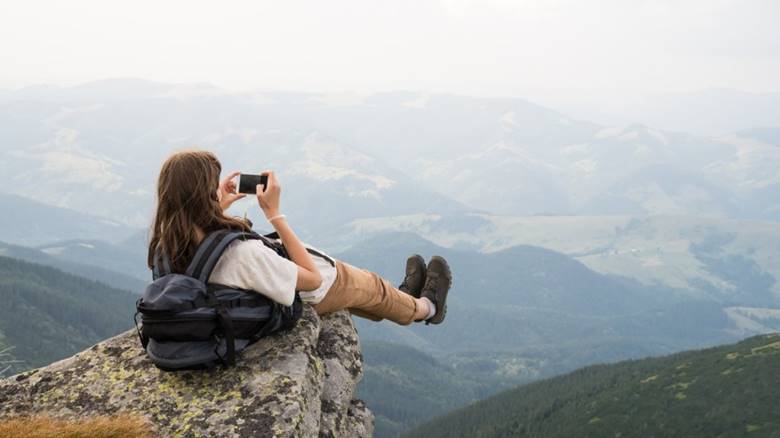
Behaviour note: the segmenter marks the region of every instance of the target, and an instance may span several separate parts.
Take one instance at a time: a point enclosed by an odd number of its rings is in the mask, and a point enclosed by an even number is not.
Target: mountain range
[[[393,437],[431,417],[466,405],[513,386],[566,372],[586,365],[661,354],[733,341],[748,335],[780,329],[780,314],[767,293],[774,285],[774,277],[759,270],[745,260],[721,258],[720,252],[733,238],[715,233],[707,239],[696,239],[692,251],[710,263],[712,272],[746,285],[764,285],[764,289],[745,287],[725,301],[721,289],[707,294],[595,271],[571,255],[535,246],[516,245],[485,252],[470,248],[446,248],[409,232],[382,232],[364,236],[365,240],[333,255],[340,259],[377,272],[398,283],[403,275],[403,262],[410,253],[441,254],[449,260],[455,276],[445,327],[416,326],[408,328],[388,323],[356,321],[366,353],[366,378],[359,391],[377,415],[377,437]],[[103,285],[82,278],[75,288],[67,274],[19,261],[5,278],[15,284],[34,284],[32,288],[20,289],[24,296],[34,296],[44,289],[50,295],[93,303],[93,293],[105,294],[105,302],[90,311],[112,314],[114,322],[126,321],[132,310],[133,294],[114,290],[108,285],[139,292],[148,279],[142,242],[145,233],[139,230],[123,242],[109,243],[93,239],[62,241],[33,248],[7,244],[0,246],[3,255],[54,266],[64,271],[107,283]],[[75,325],[41,332],[41,336],[72,352],[98,338],[97,329]],[[25,320],[51,320],[53,328],[61,321],[47,312],[71,308],[56,301],[43,300],[31,305]],[[19,352],[26,364],[41,364],[68,353],[47,347],[43,350]],[[15,346],[29,341],[13,331],[27,326],[12,324],[4,330],[7,345]],[[470,226],[468,221],[448,223],[451,231]],[[60,340],[61,332],[78,341],[72,345]],[[430,398],[437,390],[452,395],[434,400]],[[754,260],[764,260],[759,256],[763,250],[753,250]],[[92,305],[75,304],[88,313]],[[559,239],[578,243],[562,234]],[[601,235],[597,232],[589,232],[593,239]],[[49,279],[35,284],[33,278]],[[400,398],[398,387],[406,387]]]
[[[13,305],[0,320],[0,352],[10,346],[18,368],[45,364],[127,327],[134,298],[148,280],[145,244],[154,206],[155,180],[162,161],[174,150],[196,146],[215,151],[226,171],[277,170],[284,188],[282,207],[299,236],[343,260],[399,281],[408,254],[445,255],[455,275],[445,327],[405,326],[357,321],[366,356],[366,376],[359,390],[377,416],[377,437],[396,436],[432,418],[515,386],[569,372],[583,366],[706,347],[780,329],[780,129],[771,123],[705,135],[653,128],[652,122],[610,126],[580,120],[522,99],[474,97],[408,92],[351,95],[281,92],[230,93],[207,84],[177,85],[120,78],[67,87],[33,87],[0,93],[0,210],[0,290]],[[579,395],[532,385],[531,403],[553,403],[548,411],[495,411],[530,419],[522,424],[491,417],[495,430],[480,421],[485,411],[464,411],[463,431],[513,434],[522,431],[559,433],[545,418],[556,418],[558,406],[548,395],[580,404]],[[250,196],[232,207],[228,213],[251,218],[260,232],[268,226]],[[625,424],[600,412],[579,425],[594,431],[625,431]],[[623,378],[621,373],[576,381],[595,395],[607,381]],[[749,425],[773,430],[767,422]]]
[[[197,145],[216,152],[227,170],[257,171],[276,168],[285,187],[285,207],[307,237],[325,232],[354,219],[418,213],[450,214],[475,211],[506,215],[553,214],[675,214],[773,220],[780,218],[778,128],[745,129],[716,138],[664,131],[637,124],[614,128],[577,120],[522,99],[484,98],[405,92],[355,96],[273,92],[230,93],[205,85],[179,85],[120,79],[100,81],[67,88],[23,89],[8,93],[0,101],[0,143],[0,170],[6,179],[6,191],[137,227],[147,226],[152,212],[155,178],[163,159],[173,150]],[[236,206],[235,212],[243,215],[247,203]]]
[[[610,125],[625,125],[639,121],[663,130],[691,133],[708,136],[718,136],[758,127],[780,127],[780,93],[757,93],[725,88],[708,88],[702,90],[687,92],[652,93],[638,98],[623,96],[613,101],[602,99],[595,101],[583,101],[575,102],[571,100],[551,104],[568,114]]]
[[[536,216],[518,217],[487,214],[471,214],[450,216],[418,214],[395,217],[360,219],[342,227],[331,242],[333,246],[348,246],[350,242],[389,232],[416,233],[441,246],[491,253],[520,245],[531,245],[551,249],[574,258],[597,272],[632,278],[649,285],[662,284],[697,298],[706,297],[726,305],[773,306],[780,304],[780,261],[777,256],[777,249],[780,245],[780,226],[777,222],[736,220],[711,217],[671,216]]]
[[[767,315],[750,313],[748,308],[728,308],[710,299],[692,299],[689,295],[665,286],[649,286],[630,279],[599,274],[566,255],[539,247],[518,246],[487,254],[440,247],[411,233],[382,234],[335,256],[340,259],[376,271],[397,282],[403,274],[403,261],[408,253],[441,254],[449,260],[455,276],[446,325],[403,327],[385,322],[356,321],[365,350],[367,377],[358,390],[377,415],[377,437],[395,436],[434,415],[442,414],[518,384],[566,372],[588,364],[656,355],[738,339],[745,332],[738,330],[733,318],[740,317],[758,333],[766,329],[755,323]],[[1,257],[3,293],[7,311],[0,331],[17,359],[23,360],[13,370],[44,364],[67,355],[129,326],[135,294],[38,264],[48,263],[73,272],[100,273],[89,263],[101,260],[74,252],[66,260],[36,249],[5,245],[3,255],[22,256],[37,263]],[[103,267],[102,280],[117,287],[128,278]],[[116,251],[112,265],[121,266],[132,261],[120,259],[128,254]],[[98,255],[113,247],[107,244],[92,248]],[[452,396],[432,399],[434,392]]]
[[[403,277],[403,261],[411,253],[444,255],[453,269],[453,285],[448,302],[447,321],[440,327],[418,325],[402,327],[386,322],[356,321],[362,341],[367,345],[367,373],[378,378],[361,384],[361,395],[369,404],[385,407],[377,410],[377,437],[392,437],[433,415],[468,404],[483,396],[514,385],[564,373],[589,364],[641,358],[736,341],[749,334],[766,333],[780,329],[777,309],[723,304],[710,296],[694,296],[687,291],[658,284],[645,284],[629,278],[596,273],[569,256],[543,248],[521,245],[489,253],[439,247],[412,234],[389,233],[374,237],[336,256],[342,260],[379,273],[397,282]],[[409,358],[404,347],[423,352]],[[459,392],[459,396],[434,396],[449,391]],[[399,388],[408,388],[401,397],[396,392]],[[438,380],[425,376],[434,373]]]

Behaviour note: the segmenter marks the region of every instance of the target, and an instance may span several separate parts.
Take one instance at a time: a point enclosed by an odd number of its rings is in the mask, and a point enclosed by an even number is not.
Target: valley
[[[70,87],[28,88],[0,93],[0,211],[0,292],[8,304],[0,320],[0,368],[6,375],[62,358],[129,327],[135,298],[149,280],[146,258],[147,229],[154,213],[155,181],[161,162],[173,151],[197,146],[212,151],[221,159],[223,172],[276,170],[284,187],[283,210],[302,239],[343,260],[400,282],[406,257],[412,253],[444,255],[455,275],[445,327],[405,326],[357,320],[367,373],[358,391],[376,415],[376,437],[396,437],[439,415],[462,415],[462,430],[495,435],[523,432],[565,433],[571,423],[594,433],[623,431],[632,426],[609,414],[616,409],[607,396],[645,388],[635,383],[657,374],[668,386],[654,389],[649,400],[673,404],[665,390],[681,382],[671,378],[678,356],[644,359],[754,338],[734,347],[741,357],[754,348],[771,352],[760,335],[780,331],[780,147],[780,128],[764,126],[714,133],[706,129],[668,131],[631,120],[616,127],[591,123],[520,98],[494,98],[402,91],[340,97],[325,93],[269,92],[228,92],[207,84],[181,85],[131,79],[110,79]],[[233,205],[227,214],[249,218],[259,232],[271,230],[251,196]],[[607,395],[587,419],[567,412],[556,398],[579,406],[582,391]],[[497,411],[493,427],[482,422],[482,406],[493,406],[492,395],[518,387],[498,396],[516,411]],[[715,369],[725,372],[707,353],[687,353],[704,359],[700,374],[717,386]],[[773,423],[758,418],[750,426],[772,431]],[[549,423],[561,411],[572,421]],[[558,382],[572,383],[576,389],[568,393]],[[602,393],[609,378],[620,384]],[[664,423],[677,432],[677,418]],[[433,423],[412,433],[430,433]],[[702,415],[695,405],[684,411]]]

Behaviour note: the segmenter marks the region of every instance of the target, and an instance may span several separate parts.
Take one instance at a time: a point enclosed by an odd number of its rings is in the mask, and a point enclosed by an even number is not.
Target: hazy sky
[[[372,91],[405,89],[536,98],[585,95],[617,96],[656,91],[690,91],[714,86],[761,92],[780,90],[780,1],[722,0],[599,0],[541,1],[508,0],[262,1],[70,1],[0,0],[0,88],[15,88],[36,83],[68,84],[111,77],[134,77],[177,82],[210,82],[228,89],[282,89],[320,91]]]

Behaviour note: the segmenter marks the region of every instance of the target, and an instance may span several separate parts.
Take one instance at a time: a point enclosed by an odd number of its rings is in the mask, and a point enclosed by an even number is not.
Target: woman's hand
[[[280,198],[281,188],[277,180],[273,171],[266,171],[260,174],[263,175],[267,175],[267,186],[257,185],[257,197],[259,205],[267,219],[278,215],[280,210]]]
[[[218,197],[220,205],[223,211],[227,209],[236,201],[246,196],[245,194],[236,193],[236,185],[233,179],[241,173],[238,171],[234,171],[220,182],[218,190]]]

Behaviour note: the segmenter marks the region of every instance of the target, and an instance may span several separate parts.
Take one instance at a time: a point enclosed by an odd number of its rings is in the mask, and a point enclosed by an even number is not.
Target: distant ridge
[[[111,220],[48,204],[27,197],[6,193],[0,193],[0,209],[4,212],[0,217],[0,241],[19,245],[32,246],[73,239],[98,239],[110,242],[117,242],[125,239],[137,230]]]
[[[115,260],[110,260],[111,263],[98,263],[92,264],[69,256],[69,254],[55,256],[38,249],[10,244],[0,241],[0,255],[33,263],[50,266],[68,273],[86,278],[106,284],[115,288],[126,290],[136,293],[140,293],[147,283],[136,276],[129,275],[122,270],[112,270],[109,265],[114,265]],[[144,259],[139,257],[138,262],[140,268],[145,268]]]
[[[670,106],[685,115],[672,117],[682,129],[664,130],[651,120],[635,119],[616,125],[598,125],[519,98],[495,98],[406,91],[347,96],[330,94],[263,91],[235,93],[206,84],[174,84],[119,77],[67,87],[34,87],[0,93],[0,125],[14,127],[0,132],[0,144],[8,145],[0,154],[0,172],[7,180],[3,190],[144,227],[149,221],[154,202],[153,184],[161,163],[171,151],[195,145],[217,152],[225,169],[273,167],[283,178],[290,218],[317,217],[317,221],[296,224],[302,236],[320,234],[357,219],[426,213],[442,214],[481,211],[504,215],[569,214],[581,213],[718,215],[723,217],[778,220],[776,166],[780,158],[774,134],[763,130],[746,137],[733,132],[756,127],[777,127],[778,96],[711,90],[700,95],[671,97]],[[688,124],[714,111],[729,111],[718,123],[718,136],[689,135]],[[647,172],[656,174],[619,191],[623,181]],[[744,120],[731,129],[719,131],[737,116]],[[670,179],[658,173],[657,169],[677,169]],[[720,192],[727,194],[726,203],[720,203]]]

